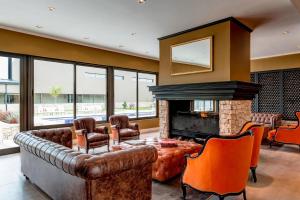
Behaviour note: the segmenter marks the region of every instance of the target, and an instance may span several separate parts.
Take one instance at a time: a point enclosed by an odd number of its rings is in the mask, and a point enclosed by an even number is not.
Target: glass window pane
[[[0,57],[0,149],[5,149],[7,148],[16,147],[16,145],[13,141],[13,138],[16,133],[19,132],[20,110],[20,87],[19,83],[20,77],[19,70],[20,72],[20,59],[16,58]],[[11,72],[11,79],[8,74],[9,71],[9,60],[12,61],[11,64],[12,69]]]
[[[143,73],[139,73],[138,76],[139,81],[138,82],[138,88],[139,92],[138,93],[139,97],[138,98],[139,102],[138,115],[140,117],[147,117],[156,116],[156,101],[153,95],[152,96],[152,92],[150,92],[148,87],[151,86],[155,86],[156,84],[156,75],[152,74]]]
[[[74,82],[73,71],[74,67],[73,64],[55,62],[39,60],[34,60],[34,125],[37,126],[47,125],[62,124],[68,124],[73,122],[74,115],[73,106],[73,95],[74,91],[73,80]]]
[[[1,79],[3,80],[7,80],[8,78],[8,57],[4,57],[0,56],[0,81]]]
[[[76,66],[77,74],[76,72],[77,80],[76,78],[77,86],[76,90],[77,94],[77,98],[76,109],[77,118],[89,117],[93,117],[98,121],[105,121],[107,117],[106,116],[106,93],[107,95],[106,86],[106,69],[84,66]]]
[[[123,114],[129,116],[129,118],[136,118],[136,112],[137,107],[136,109],[137,102],[136,104],[137,94],[137,73],[135,72],[126,71],[122,70],[114,70],[114,94],[115,102],[114,106],[115,108],[114,113],[117,114]]]
[[[194,103],[194,111],[205,112],[210,111],[214,111],[214,101],[212,100],[195,100]]]

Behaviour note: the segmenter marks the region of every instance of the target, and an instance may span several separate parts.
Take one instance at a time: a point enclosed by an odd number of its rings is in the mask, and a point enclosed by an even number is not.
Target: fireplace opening
[[[219,127],[219,119],[218,106],[219,102],[211,100],[202,100],[198,101],[190,100],[169,100],[169,113],[170,133],[170,137],[195,138],[200,138],[204,139],[211,135],[219,135],[220,128]]]

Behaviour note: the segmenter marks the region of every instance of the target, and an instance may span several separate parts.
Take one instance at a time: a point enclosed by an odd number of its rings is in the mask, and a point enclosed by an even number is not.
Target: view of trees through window
[[[4,149],[14,147],[16,146],[13,140],[14,135],[19,132],[20,104],[20,59],[16,58],[6,57],[0,56],[0,149]]]
[[[120,70],[114,70],[114,77],[115,75],[114,82],[114,94],[115,104],[114,109],[115,107],[114,113],[117,114],[124,114],[129,116],[129,118],[136,118],[137,116],[137,73],[135,72]]]
[[[114,90],[115,106],[114,114],[124,114],[132,118],[136,118],[138,113],[138,117],[151,117],[156,116],[156,101],[152,94],[149,90],[148,86],[156,85],[156,75],[152,74],[135,72],[123,70],[114,70]]]
[[[204,112],[213,111],[214,111],[214,101],[212,100],[195,100],[194,103],[194,111]]]
[[[74,97],[73,95],[74,91],[74,83],[73,85],[74,77],[74,68],[73,64],[63,63],[57,62],[53,62],[35,59],[34,62],[34,125],[37,126],[72,123],[74,116],[74,109],[73,105]]]
[[[156,100],[152,94],[149,90],[148,86],[155,86],[156,84],[156,75],[152,74],[142,73],[138,73],[138,96],[139,101],[138,116],[141,117],[149,117],[156,116]]]
[[[92,117],[99,121],[107,121],[107,69],[99,67],[79,65],[71,63],[64,62],[34,59],[34,126],[44,126],[62,124],[68,124],[73,123],[74,118]],[[131,118],[151,117],[156,116],[156,101],[153,96],[148,87],[156,84],[156,74],[142,73],[134,71],[118,70],[114,70],[114,90],[108,92],[114,92],[114,114],[122,114],[127,115]],[[75,92],[76,89],[76,98],[74,98]]]
[[[76,86],[76,110],[77,118],[88,117],[92,117],[99,121],[105,121],[107,117],[106,116],[106,109],[107,111],[106,104],[106,69],[92,67],[84,66],[79,66],[79,64],[76,68]]]

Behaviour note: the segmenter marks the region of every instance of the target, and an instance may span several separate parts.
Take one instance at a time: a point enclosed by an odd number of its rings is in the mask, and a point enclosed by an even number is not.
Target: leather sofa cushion
[[[59,128],[55,129],[50,129],[34,130],[30,133],[38,137],[43,138],[47,140],[51,141],[55,143],[60,144],[67,147],[72,148],[72,132],[70,128]]]
[[[87,138],[89,142],[95,142],[100,141],[107,140],[109,139],[109,135],[108,134],[92,133],[88,133],[87,136]]]
[[[125,128],[126,129],[120,129],[120,136],[125,137],[129,137],[138,136],[139,134],[138,130],[129,129]]]

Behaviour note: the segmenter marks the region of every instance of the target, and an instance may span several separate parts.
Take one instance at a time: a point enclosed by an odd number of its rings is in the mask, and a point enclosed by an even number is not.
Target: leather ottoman
[[[175,140],[173,139],[165,139],[163,140],[155,138],[148,138],[144,140],[132,141],[124,142],[119,145],[112,146],[113,151],[115,151],[129,148],[133,148],[141,144],[153,145],[157,149],[158,153],[158,157],[157,161],[153,163],[152,170],[152,178],[162,182],[170,179],[182,173],[184,167],[185,161],[184,154],[191,154],[196,153],[200,151],[202,147],[202,145],[192,142]],[[167,141],[175,142],[178,145],[175,147],[161,147],[160,142]]]

